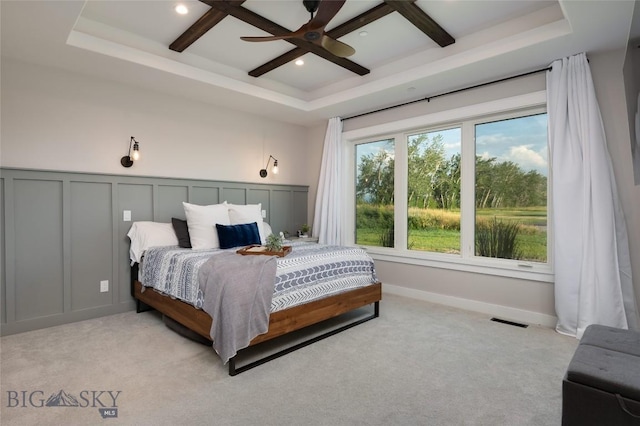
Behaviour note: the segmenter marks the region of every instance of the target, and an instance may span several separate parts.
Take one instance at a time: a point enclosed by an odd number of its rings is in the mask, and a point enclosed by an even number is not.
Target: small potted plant
[[[282,240],[280,236],[278,234],[272,233],[266,239],[266,246],[268,250],[269,251],[273,252],[277,252],[281,250],[282,248]]]
[[[310,229],[309,225],[305,223],[301,227],[301,233],[300,237],[305,238],[307,238],[309,233]]]

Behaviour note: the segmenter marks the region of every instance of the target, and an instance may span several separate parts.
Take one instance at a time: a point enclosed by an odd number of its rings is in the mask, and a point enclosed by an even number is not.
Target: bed
[[[376,277],[373,262],[363,249],[355,247],[325,246],[313,243],[288,242],[292,249],[285,257],[259,256],[243,256],[235,253],[239,247],[210,247],[186,248],[179,245],[180,231],[173,224],[146,223],[134,223],[128,235],[131,239],[132,278],[132,295],[136,300],[138,312],[153,308],[195,334],[211,341],[224,363],[228,363],[229,375],[233,376],[325,338],[378,317],[381,297],[381,284]],[[243,261],[267,265],[275,271],[275,277],[255,275],[258,286],[230,279],[227,289],[243,285],[249,288],[262,288],[271,281],[273,290],[258,290],[271,293],[264,328],[254,332],[236,348],[220,351],[215,343],[226,339],[213,337],[215,327],[223,330],[234,326],[228,312],[237,317],[235,306],[224,311],[207,309],[203,304],[207,296],[219,291],[200,284],[208,281],[210,285],[225,281],[218,274],[229,262],[244,267]],[[338,327],[241,366],[237,365],[238,355],[248,348],[364,307],[371,305],[365,317],[359,316]],[[270,232],[267,224],[263,224],[265,235]],[[223,310],[228,303],[217,303]],[[236,220],[243,222],[247,217]],[[257,258],[266,259],[262,263]]]

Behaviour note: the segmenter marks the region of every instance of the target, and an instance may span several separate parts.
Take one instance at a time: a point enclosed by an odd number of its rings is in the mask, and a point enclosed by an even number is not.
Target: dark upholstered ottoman
[[[563,383],[563,397],[562,426],[584,425],[640,425],[640,333],[598,325],[589,325],[586,330],[569,365]]]

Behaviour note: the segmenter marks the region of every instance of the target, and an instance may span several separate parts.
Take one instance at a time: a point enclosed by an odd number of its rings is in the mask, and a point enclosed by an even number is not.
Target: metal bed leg
[[[235,367],[235,356],[231,358],[230,358],[228,362],[229,374],[230,376],[234,376],[238,374]]]
[[[155,310],[154,308],[146,304],[138,299],[136,299],[136,313],[141,313],[153,310]]]
[[[233,357],[228,360],[229,368],[229,375],[234,376],[263,364],[267,362],[275,359],[319,341],[373,319],[379,317],[379,300],[374,303],[374,313],[358,320],[344,325],[338,328],[299,343],[275,353],[262,358],[240,367],[236,367],[236,356],[244,350],[241,350]]]

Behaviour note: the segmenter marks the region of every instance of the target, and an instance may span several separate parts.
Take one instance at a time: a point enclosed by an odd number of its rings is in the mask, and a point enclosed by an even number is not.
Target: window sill
[[[554,283],[554,275],[549,266],[545,265],[537,265],[531,262],[525,262],[494,260],[489,259],[477,260],[465,259],[449,255],[434,253],[418,253],[407,251],[401,252],[397,250],[363,246],[373,259],[391,262],[461,271],[543,282]]]

